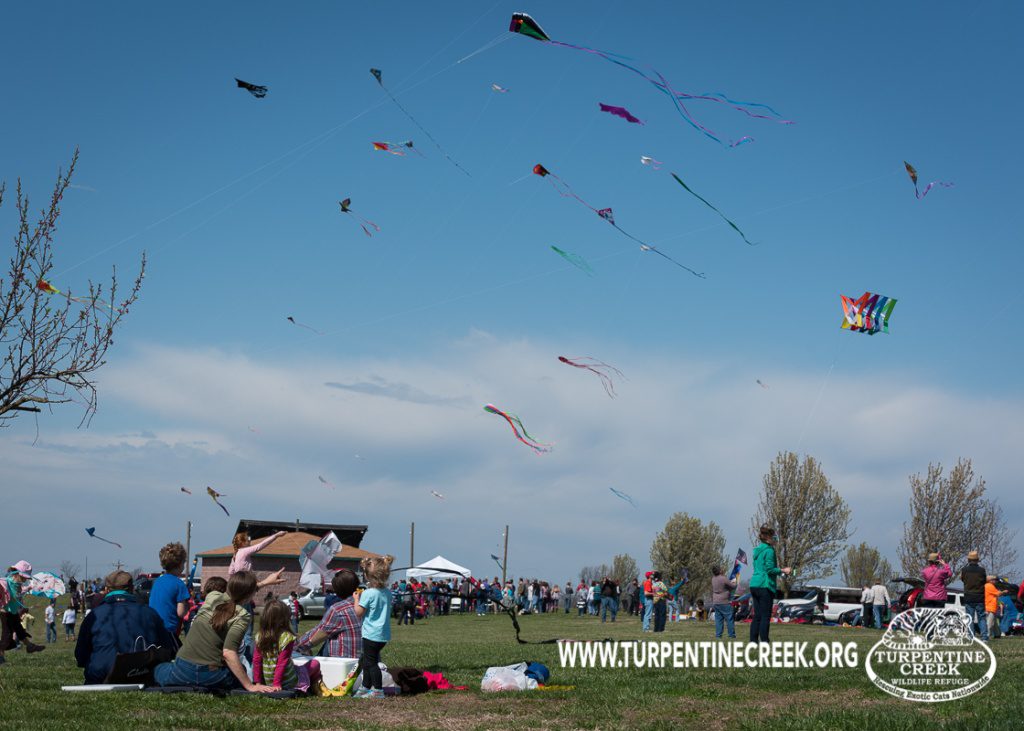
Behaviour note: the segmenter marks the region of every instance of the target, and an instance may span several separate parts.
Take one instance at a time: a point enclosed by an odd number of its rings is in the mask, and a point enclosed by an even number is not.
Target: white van
[[[862,608],[860,597],[863,590],[859,588],[845,587],[811,586],[807,594],[799,598],[781,600],[778,602],[780,609],[780,617],[785,611],[782,607],[791,607],[818,604],[821,608],[825,621],[838,622],[841,615],[848,611]]]

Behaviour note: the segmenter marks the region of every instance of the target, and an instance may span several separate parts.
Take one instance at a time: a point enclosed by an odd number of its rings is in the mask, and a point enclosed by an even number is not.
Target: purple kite
[[[612,366],[595,359],[589,357],[575,358],[571,359],[563,356],[558,356],[558,360],[563,363],[579,369],[583,369],[588,370],[596,374],[600,379],[605,391],[610,398],[616,397],[612,375],[616,375],[622,378],[625,378],[621,371]]]
[[[904,161],[906,170],[915,188],[915,195],[918,200],[923,199],[932,188],[936,185],[943,187],[953,187],[954,183],[939,181],[935,181],[928,183],[923,192],[918,192],[918,175],[916,169],[908,162]]]
[[[631,114],[628,110],[623,107],[607,105],[603,103],[599,103],[600,111],[609,113],[622,118],[631,123],[643,125],[644,123],[638,118]]]

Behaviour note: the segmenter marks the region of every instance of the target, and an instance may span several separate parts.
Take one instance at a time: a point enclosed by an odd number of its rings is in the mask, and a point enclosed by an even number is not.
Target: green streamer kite
[[[551,249],[560,256],[574,266],[585,272],[589,276],[593,276],[593,271],[588,262],[582,257],[573,253],[564,251],[553,245],[551,245]]]
[[[740,235],[744,242],[751,246],[757,245],[753,242],[749,241],[745,235],[736,224],[729,219],[718,209],[708,201],[693,190],[674,173],[671,173],[672,177],[688,192],[718,214],[726,223]]]

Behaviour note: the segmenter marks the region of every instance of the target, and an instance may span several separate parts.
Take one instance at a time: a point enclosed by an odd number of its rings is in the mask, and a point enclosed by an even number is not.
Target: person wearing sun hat
[[[3,603],[3,610],[0,616],[0,663],[5,661],[4,652],[14,646],[15,637],[24,644],[28,653],[40,652],[46,647],[30,642],[30,635],[21,624],[19,613],[24,607],[20,599],[26,589],[25,584],[31,577],[32,567],[27,561],[21,560],[8,567],[7,574],[0,582],[0,599]]]
[[[964,588],[963,599],[964,607],[974,629],[979,632],[983,641],[988,641],[988,625],[986,614],[985,590],[986,586],[986,571],[979,565],[980,557],[976,550],[971,550],[967,556],[967,563],[961,571],[961,578]]]
[[[925,586],[918,606],[925,608],[944,608],[948,598],[948,593],[946,586],[952,577],[952,572],[949,564],[943,561],[940,554],[936,552],[928,553],[927,561],[928,565],[921,571]]]

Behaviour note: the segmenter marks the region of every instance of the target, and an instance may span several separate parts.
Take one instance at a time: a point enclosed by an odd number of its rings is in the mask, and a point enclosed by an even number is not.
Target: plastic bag
[[[527,668],[527,663],[520,663],[508,666],[498,666],[488,668],[483,677],[481,684],[481,690],[487,692],[534,690],[537,686],[537,681],[526,676],[525,672]]]

